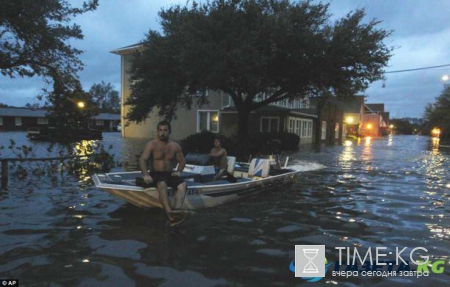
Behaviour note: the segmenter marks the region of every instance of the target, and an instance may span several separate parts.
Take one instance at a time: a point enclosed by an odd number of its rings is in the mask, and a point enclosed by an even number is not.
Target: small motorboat
[[[253,158],[250,163],[236,163],[236,157],[228,157],[227,176],[219,180],[213,180],[215,173],[214,166],[208,165],[209,155],[205,154],[187,154],[186,159],[186,165],[181,175],[187,184],[187,188],[181,208],[187,210],[193,210],[207,208],[223,204],[273,188],[294,182],[302,171],[295,166],[287,168],[287,159],[284,168],[272,159],[258,158]],[[162,208],[157,191],[155,187],[146,188],[136,185],[136,181],[144,175],[139,171],[133,172],[116,172],[92,175],[92,178],[97,188],[101,189],[121,198],[134,205],[145,208]],[[169,201],[173,206],[173,190],[168,188]]]

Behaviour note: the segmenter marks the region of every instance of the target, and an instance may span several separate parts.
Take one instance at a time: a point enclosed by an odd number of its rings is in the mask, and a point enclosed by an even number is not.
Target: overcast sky
[[[335,0],[322,2],[331,3],[330,10],[334,20],[344,16],[349,12],[358,8],[366,8],[366,20],[377,19],[383,22],[378,27],[394,31],[385,44],[396,48],[386,71],[394,71],[450,64],[450,1],[446,0]],[[137,43],[142,40],[149,30],[160,30],[157,13],[163,7],[167,8],[175,4],[185,4],[187,1],[171,0],[101,0],[97,10],[75,18],[75,22],[80,25],[85,36],[83,41],[72,41],[72,45],[86,52],[80,57],[85,64],[85,68],[80,74],[84,89],[88,91],[92,84],[104,81],[112,84],[120,92],[120,56],[109,53],[112,50]],[[386,73],[386,83],[374,82],[365,93],[368,103],[385,103],[385,111],[390,111],[391,117],[421,117],[426,104],[432,102],[442,92],[444,83],[440,78],[445,74],[450,74],[450,66],[441,68],[398,73]],[[0,76],[0,103],[17,106],[37,102],[36,97],[45,85],[41,78],[25,79],[12,79]],[[73,0],[74,5],[79,6],[80,1]]]

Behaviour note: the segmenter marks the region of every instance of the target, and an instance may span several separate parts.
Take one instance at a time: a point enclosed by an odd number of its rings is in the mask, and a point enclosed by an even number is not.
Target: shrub
[[[181,141],[181,144],[184,155],[190,152],[209,153],[213,145],[214,138],[218,136],[221,139],[222,145],[227,151],[229,155],[236,156],[239,161],[247,161],[249,156],[264,155],[269,155],[275,153],[280,153],[284,151],[292,151],[297,149],[300,141],[298,135],[284,132],[280,133],[261,133],[253,134],[244,140],[238,137],[229,138],[205,131],[203,132],[191,135]]]
[[[185,155],[190,152],[205,153],[209,153],[212,147],[213,147],[214,139],[217,135],[217,134],[207,131],[202,131],[202,132],[191,135],[181,141],[180,143],[182,147],[183,152]]]

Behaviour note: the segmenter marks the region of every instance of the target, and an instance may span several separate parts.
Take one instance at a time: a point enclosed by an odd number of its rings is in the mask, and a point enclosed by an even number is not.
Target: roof
[[[370,110],[368,111],[375,112],[384,112],[384,104],[382,103],[376,103],[370,104],[366,103],[365,106]]]
[[[3,117],[25,117],[44,118],[47,112],[47,110],[43,109],[39,109],[17,108],[0,108],[0,116]],[[99,120],[115,120],[120,121],[120,114],[105,113],[101,113],[98,115],[93,117],[94,119]]]
[[[317,110],[313,108],[311,109],[294,109],[273,105],[269,105],[258,108],[252,112],[259,113],[266,113],[271,114],[269,113],[275,114],[300,116],[312,118],[317,118]],[[223,109],[224,111],[233,112],[237,112],[236,107],[228,107]]]
[[[110,51],[110,53],[121,55],[123,54],[127,54],[139,49],[140,48],[142,48],[143,44],[141,43],[137,43],[135,44],[134,44],[120,48]]]
[[[0,108],[0,116],[7,117],[45,117],[45,115],[47,111],[42,109],[38,109],[18,108]]]
[[[99,120],[115,120],[120,121],[120,114],[105,113],[101,113],[98,115],[93,117],[94,119]]]

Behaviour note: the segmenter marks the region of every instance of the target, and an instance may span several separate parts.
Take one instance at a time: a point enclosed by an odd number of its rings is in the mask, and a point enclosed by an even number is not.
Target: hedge
[[[298,149],[300,139],[298,135],[286,132],[278,133],[261,133],[253,134],[244,140],[238,137],[227,137],[205,131],[203,132],[191,135],[180,141],[184,155],[190,152],[205,153],[209,153],[213,146],[214,138],[218,137],[221,139],[222,145],[227,151],[229,155],[235,156],[241,161],[246,161],[250,155],[254,156],[259,154],[266,155],[288,151],[294,151]]]

